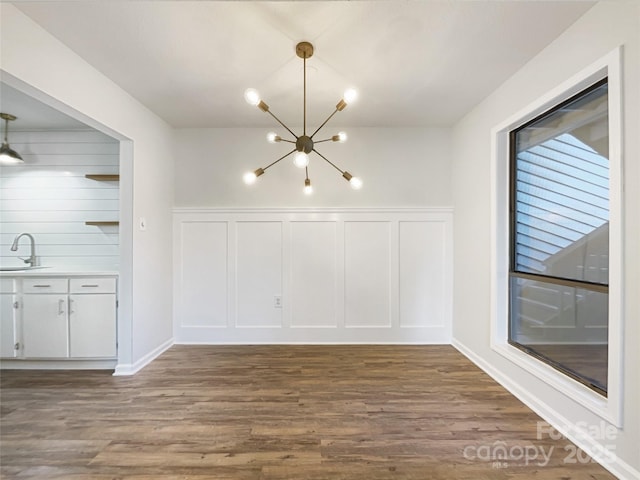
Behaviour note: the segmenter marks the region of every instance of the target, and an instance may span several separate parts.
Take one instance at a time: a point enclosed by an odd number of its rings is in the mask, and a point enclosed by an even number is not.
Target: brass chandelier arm
[[[272,166],[276,164],[282,160],[297,151],[294,148],[293,150],[279,158],[270,164],[263,168],[263,170],[266,170]]]
[[[318,127],[310,137],[312,139],[329,121],[338,111],[340,111],[337,107],[332,114]]]
[[[314,139],[314,144],[316,144],[331,141],[337,141],[332,137],[326,139],[320,140],[315,141]]]
[[[293,137],[297,139],[298,138],[296,134],[288,127],[276,116],[269,110],[266,110],[266,113],[268,113],[281,125],[288,131],[290,132]]]
[[[284,142],[294,144],[296,144],[296,141],[289,140],[281,138],[281,139],[277,141],[282,142]]]
[[[342,170],[324,156],[319,152],[317,150],[313,149],[313,151],[317,154],[323,159],[337,170],[342,174],[344,175],[345,171]]]

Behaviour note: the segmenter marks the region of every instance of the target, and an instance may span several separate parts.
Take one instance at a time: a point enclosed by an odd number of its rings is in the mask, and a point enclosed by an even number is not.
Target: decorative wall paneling
[[[115,175],[119,174],[119,143],[106,135],[93,131],[20,132],[12,130],[10,138],[12,148],[19,152],[25,161],[22,165],[3,165],[0,170],[0,265],[19,265],[18,255],[28,256],[29,247],[26,239],[22,239],[17,253],[9,250],[15,235],[27,231],[35,236],[37,253],[43,265],[56,266],[78,266],[113,267],[119,264],[119,233],[117,225],[86,225],[85,222],[111,222],[119,220],[119,182],[112,180],[103,181],[84,177],[85,175],[102,174]]]
[[[450,343],[452,296],[452,210],[448,208],[395,209],[174,209],[174,335],[176,343]]]

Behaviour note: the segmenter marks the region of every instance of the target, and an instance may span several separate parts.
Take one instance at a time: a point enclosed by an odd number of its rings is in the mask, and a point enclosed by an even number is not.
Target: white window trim
[[[622,132],[622,86],[621,65],[622,47],[619,47],[577,74],[505,121],[492,129],[491,200],[492,207],[491,232],[492,257],[491,312],[491,348],[525,370],[614,425],[622,427],[623,375],[623,211]],[[610,208],[609,301],[608,358],[608,396],[604,397],[584,385],[508,343],[509,251],[509,132],[583,90],[604,77],[608,77],[610,159]]]

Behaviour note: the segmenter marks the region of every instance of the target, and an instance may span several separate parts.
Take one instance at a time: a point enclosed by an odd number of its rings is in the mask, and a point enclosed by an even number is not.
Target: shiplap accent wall
[[[451,338],[452,296],[452,212],[451,208],[365,209],[186,209],[174,209],[174,338],[177,343],[449,343]],[[275,305],[276,295],[283,300],[280,308]]]
[[[11,252],[10,247],[16,235],[27,231],[34,236],[38,255],[43,266],[89,266],[99,268],[117,268],[119,257],[119,243],[118,226],[85,226],[85,221],[117,221],[119,217],[119,185],[117,181],[98,181],[85,178],[84,174],[119,174],[119,142],[97,131],[64,131],[30,132],[10,131],[9,139],[11,147],[19,153],[26,162],[21,165],[0,165],[0,249],[0,264],[10,266],[23,264],[16,257],[29,257],[29,243],[27,238],[21,239],[18,252]]]

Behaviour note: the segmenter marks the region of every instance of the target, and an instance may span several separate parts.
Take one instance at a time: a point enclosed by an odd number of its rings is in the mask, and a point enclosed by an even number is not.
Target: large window
[[[609,248],[609,165],[608,82],[604,79],[510,133],[510,307],[509,342],[604,395],[607,393]]]

